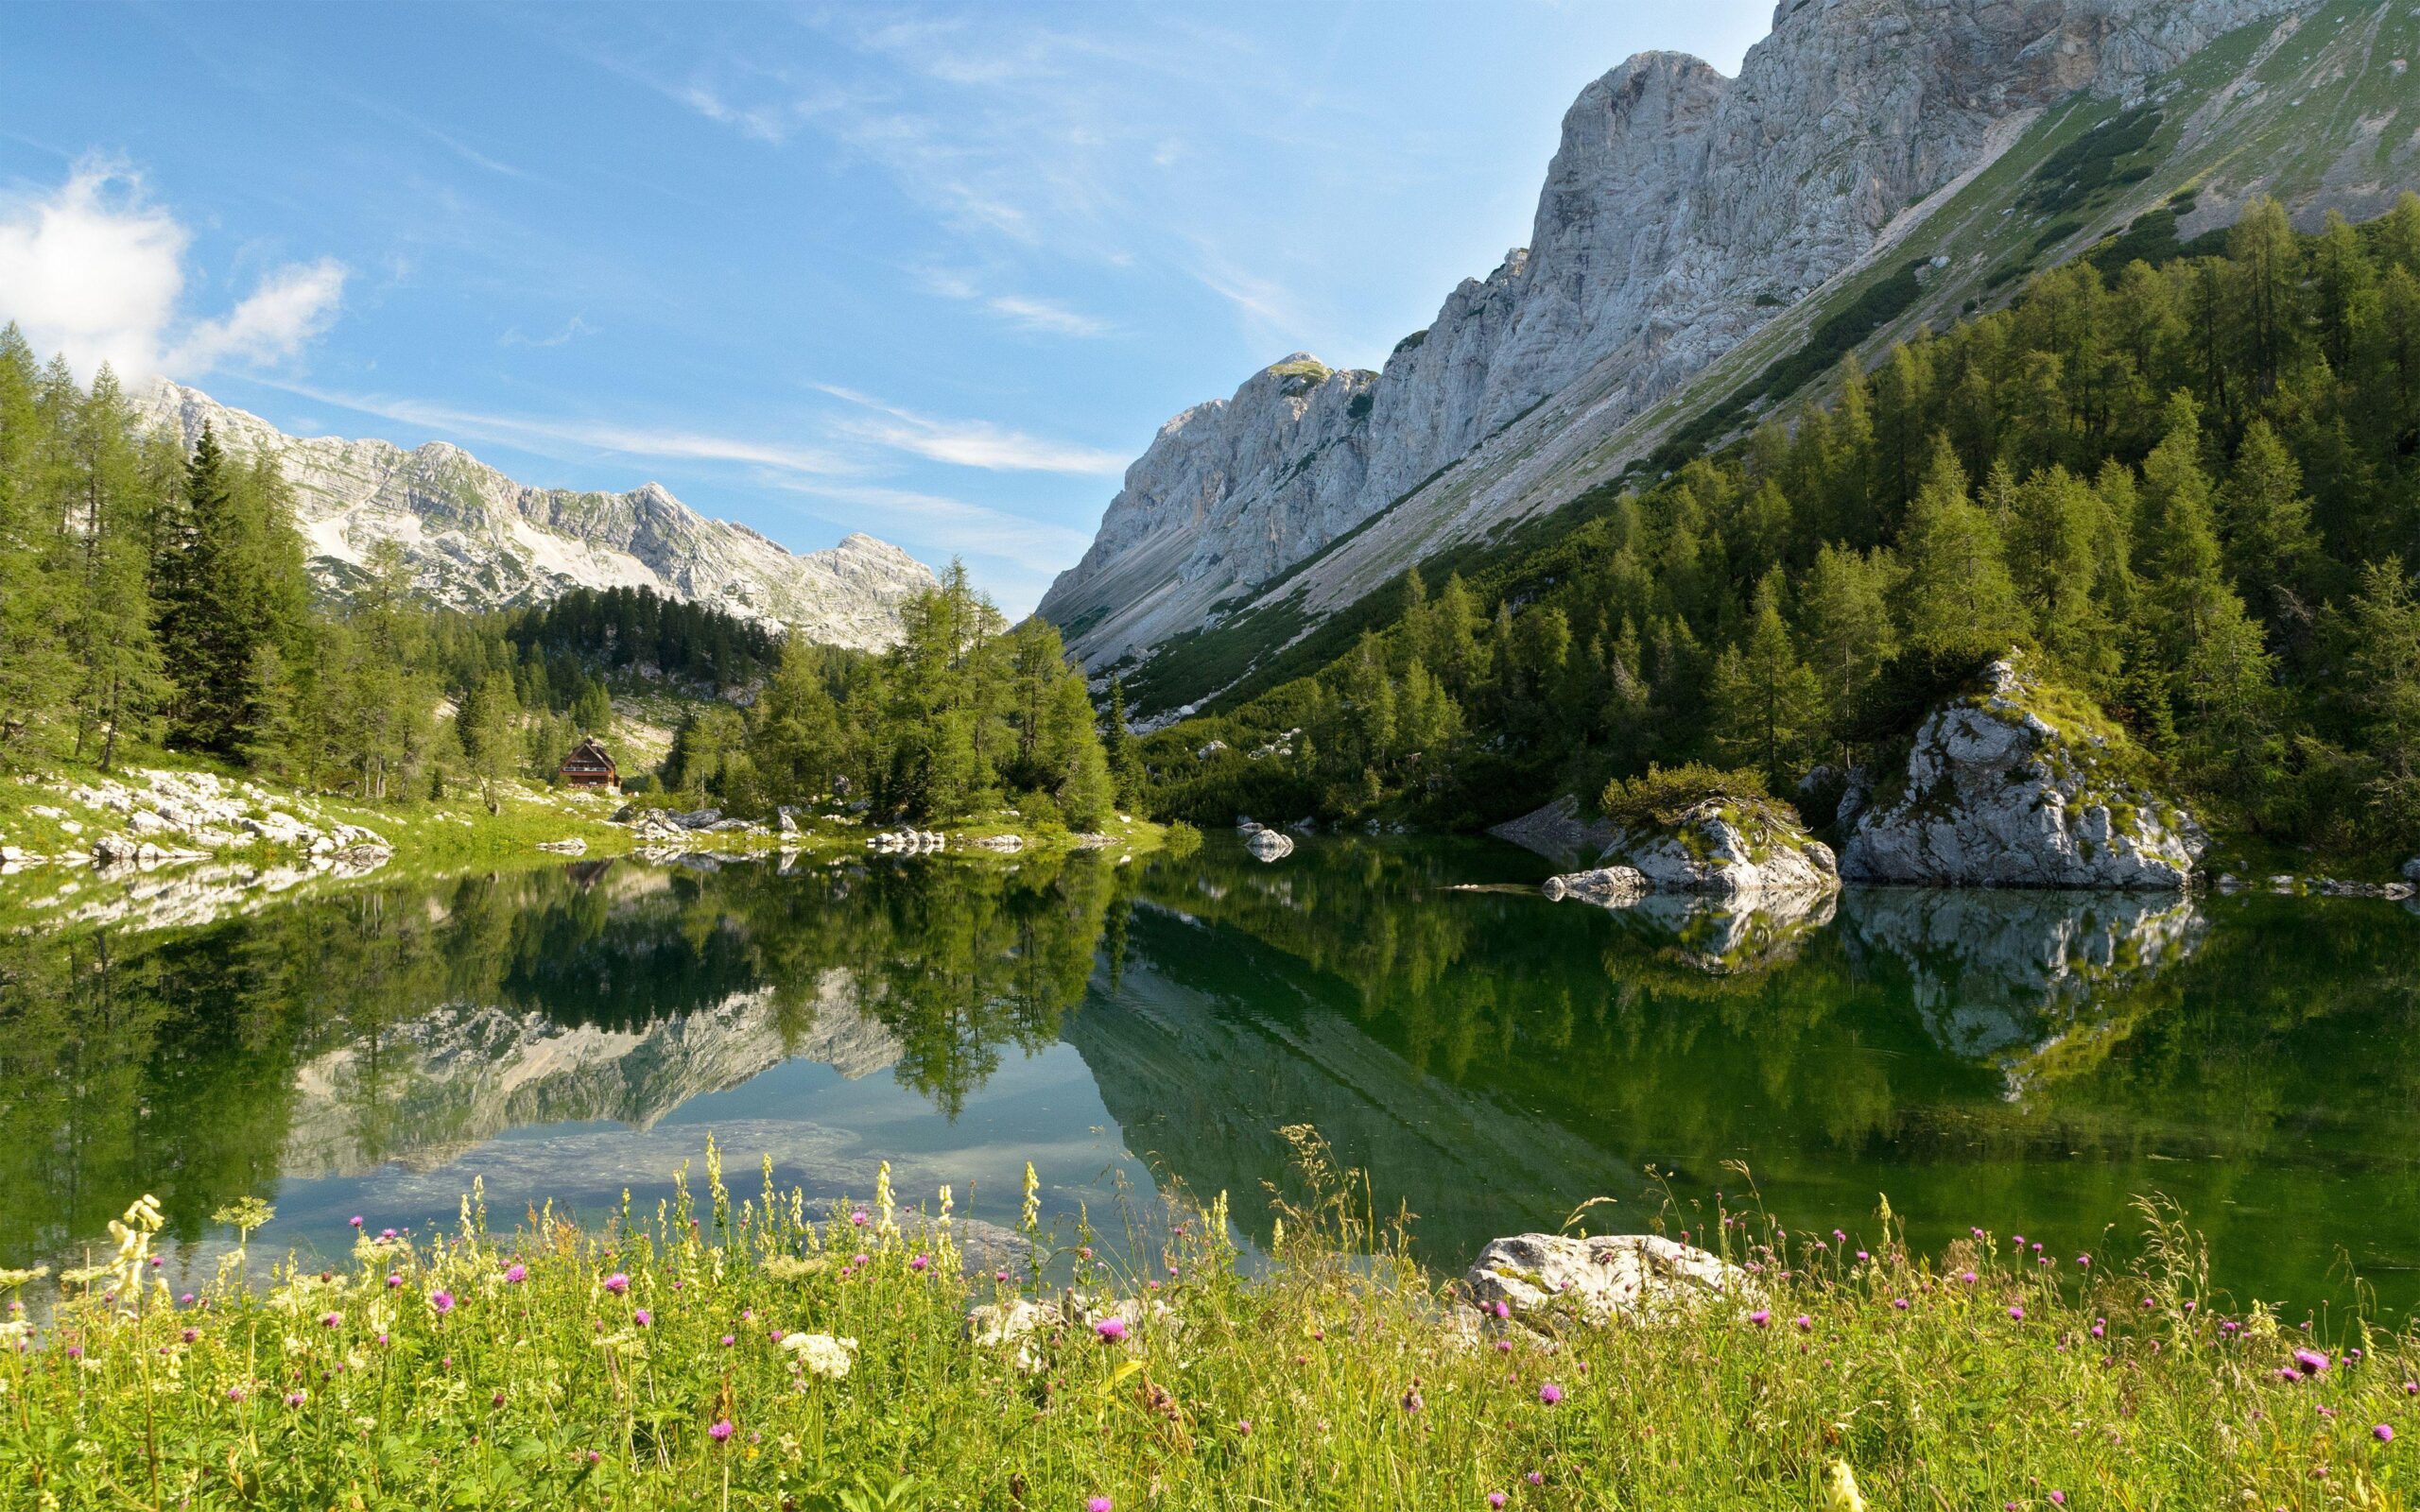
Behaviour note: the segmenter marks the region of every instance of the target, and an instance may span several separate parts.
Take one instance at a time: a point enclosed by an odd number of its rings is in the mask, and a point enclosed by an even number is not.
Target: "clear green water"
[[[782,872],[769,862],[698,872],[621,863],[384,885],[169,932],[68,926],[0,940],[0,1265],[73,1256],[139,1191],[164,1198],[183,1273],[203,1275],[221,1243],[207,1214],[248,1192],[278,1204],[269,1244],[340,1251],[355,1212],[375,1228],[447,1222],[475,1176],[498,1222],[549,1197],[586,1212],[656,1201],[712,1130],[744,1189],[760,1154],[814,1194],[867,1194],[885,1157],[909,1197],[952,1181],[963,1213],[1007,1222],[1030,1158],[1056,1212],[1086,1208],[1105,1229],[1167,1182],[1230,1195],[1246,1238],[1266,1236],[1268,1184],[1288,1179],[1282,1125],[1316,1125],[1387,1210],[1408,1205],[1421,1253],[1450,1268],[1493,1235],[1556,1225],[1588,1197],[1613,1196],[1595,1225],[1646,1227],[1668,1190],[1686,1206],[1748,1185],[1792,1226],[1870,1232],[1881,1194],[1928,1247],[1979,1224],[2073,1250],[2124,1248],[2134,1195],[2167,1194],[2210,1236],[2222,1286],[2299,1308],[2344,1297],[2347,1263],[2398,1313],[2420,1299],[2420,917],[2377,902],[1858,891],[1810,917],[1723,916],[1668,902],[1616,913],[1536,897],[1539,862],[1494,843],[1315,839],[1270,867],[1219,836],[1198,857],[990,869],[942,861]]]

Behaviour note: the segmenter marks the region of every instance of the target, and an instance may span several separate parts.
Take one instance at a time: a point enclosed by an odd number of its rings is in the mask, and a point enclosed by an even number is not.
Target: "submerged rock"
[[[1569,899],[1608,906],[1616,906],[1635,902],[1650,890],[1644,874],[1630,867],[1611,867],[1549,877],[1541,888],[1547,900],[1558,902]]]
[[[1488,1310],[1502,1302],[1513,1314],[1530,1314],[1564,1305],[1596,1323],[1620,1318],[1650,1320],[1671,1316],[1742,1287],[1746,1278],[1739,1268],[1708,1252],[1651,1234],[1575,1237],[1530,1233],[1495,1240],[1486,1246],[1464,1275],[1464,1285],[1475,1302]]]
[[[2101,888],[2183,888],[2208,840],[2186,811],[2160,797],[2128,769],[2138,761],[2131,741],[2084,699],[2049,688],[2014,659],[1992,662],[1974,687],[1929,713],[1915,734],[1902,791],[1878,794],[1858,813],[1840,865],[1850,880],[1945,885]]]

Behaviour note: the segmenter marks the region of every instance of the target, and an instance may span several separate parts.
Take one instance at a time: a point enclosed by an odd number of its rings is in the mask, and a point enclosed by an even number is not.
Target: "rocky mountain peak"
[[[620,494],[532,487],[514,481],[452,443],[436,439],[407,452],[385,440],[291,437],[192,387],[163,382],[134,396],[147,414],[192,444],[206,424],[233,456],[274,455],[292,487],[314,576],[324,593],[340,597],[356,582],[371,546],[385,539],[400,542],[419,591],[432,602],[471,610],[546,600],[572,587],[640,587],[802,633],[825,644],[878,650],[898,640],[901,609],[908,596],[936,585],[932,573],[906,552],[859,533],[828,549],[797,555],[746,525],[701,517],[657,481]]]
[[[1333,373],[1303,352],[1261,371],[1227,401],[1193,406],[1165,425],[1108,506],[1092,549],[1056,581],[1040,606],[1093,667],[1146,661],[1170,638],[1273,603],[1258,595],[1277,578],[1301,601],[1282,619],[1297,627],[1368,592],[1424,554],[1568,498],[1591,479],[1574,461],[1806,298],[1881,253],[1942,194],[1988,166],[2043,109],[2083,88],[2122,98],[2234,27],[2309,9],[2313,0],[1785,0],[1733,79],[1687,54],[1646,51],[1624,60],[1584,88],[1569,107],[1539,196],[1530,246],[1449,293],[1431,324],[1398,343],[1380,374]],[[1290,569],[1351,535],[1305,573]]]

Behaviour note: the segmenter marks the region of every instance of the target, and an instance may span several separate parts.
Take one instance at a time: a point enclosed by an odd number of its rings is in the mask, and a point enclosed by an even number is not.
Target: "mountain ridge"
[[[401,542],[418,592],[433,603],[472,611],[544,601],[572,587],[642,587],[838,645],[879,651],[898,640],[900,608],[912,593],[937,586],[932,571],[899,548],[858,531],[818,552],[795,553],[750,526],[701,516],[655,481],[620,493],[537,487],[519,483],[449,440],[432,440],[410,450],[378,438],[297,438],[190,387],[163,380],[134,394],[139,412],[155,423],[175,427],[189,447],[206,424],[233,456],[275,455],[293,490],[314,579],[323,593],[341,597],[357,581],[370,546],[384,539]]]
[[[2410,52],[2408,21],[2385,5],[2288,0],[1805,1],[1784,6],[1735,80],[1678,53],[1636,55],[1581,92],[1542,190],[1532,246],[1449,294],[1435,323],[1401,342],[1379,374],[1334,373],[1303,353],[1248,378],[1234,396],[1176,416],[1130,471],[1092,548],[1041,605],[1094,672],[1124,671],[1137,713],[1163,718],[1201,705],[1416,562],[1478,544],[1625,476],[1651,453],[1861,300],[1880,313],[1850,335],[1869,350],[1897,331],[2008,290],[2003,242],[2041,232],[2070,250],[2124,226],[2187,181],[2204,190],[2201,218],[2216,223],[2254,192],[2281,193],[2299,215],[2364,203],[2362,152],[2410,153],[2393,121],[2409,82],[2387,55]],[[2090,204],[2077,224],[2017,208],[2017,188],[2061,146],[2156,89],[2167,102],[2156,174]],[[1884,301],[1870,298],[1910,252],[1939,259]],[[2385,94],[2384,118],[2320,106]],[[1324,375],[1311,385],[1283,379],[1288,368]],[[1758,396],[1736,420],[1789,397]]]

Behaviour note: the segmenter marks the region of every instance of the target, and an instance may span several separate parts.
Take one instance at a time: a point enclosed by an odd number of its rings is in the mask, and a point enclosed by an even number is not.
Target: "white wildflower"
[[[779,1347],[795,1354],[809,1372],[823,1379],[839,1380],[849,1376],[858,1343],[854,1337],[837,1338],[831,1334],[794,1332],[784,1335]]]

